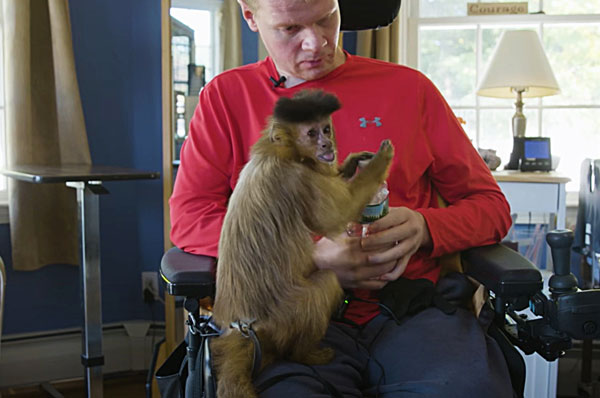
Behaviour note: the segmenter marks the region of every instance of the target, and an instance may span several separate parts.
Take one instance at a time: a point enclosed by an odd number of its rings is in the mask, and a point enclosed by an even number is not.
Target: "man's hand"
[[[371,252],[368,256],[369,263],[376,266],[395,262],[395,266],[391,271],[380,276],[382,281],[393,281],[402,275],[405,270],[411,256],[421,248],[431,248],[432,242],[428,227],[424,218],[420,213],[405,207],[390,208],[389,214],[369,225],[366,236],[361,241],[361,245],[365,252]],[[381,251],[381,247],[389,247],[393,247]]]
[[[377,264],[373,264],[369,263],[369,256],[378,253],[377,251],[370,252],[363,249],[361,246],[360,229],[357,233],[344,233],[334,239],[323,238],[316,243],[314,255],[314,260],[317,267],[321,269],[330,269],[335,272],[343,288],[361,288],[374,290],[383,288],[388,281],[381,278],[382,276],[390,273],[396,265],[396,259],[386,262],[381,262]],[[384,249],[390,249],[389,245]]]

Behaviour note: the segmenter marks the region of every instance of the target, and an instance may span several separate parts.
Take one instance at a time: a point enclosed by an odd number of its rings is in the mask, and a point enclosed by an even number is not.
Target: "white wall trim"
[[[81,364],[81,329],[75,328],[36,333],[2,336],[0,356],[0,388],[37,384],[47,381],[72,379],[83,377],[84,368]],[[153,353],[154,346],[164,335],[164,323],[151,323],[147,321],[129,321],[116,324],[105,324],[103,328],[103,351],[105,358],[103,373],[143,370],[148,369]]]

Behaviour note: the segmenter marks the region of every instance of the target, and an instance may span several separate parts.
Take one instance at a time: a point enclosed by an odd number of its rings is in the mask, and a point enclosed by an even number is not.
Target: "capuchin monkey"
[[[252,147],[250,160],[243,169],[229,202],[220,239],[213,318],[225,333],[211,341],[211,345],[218,383],[217,395],[221,398],[256,397],[251,377],[278,358],[311,365],[329,363],[335,354],[332,348],[320,346],[333,312],[339,307],[343,292],[333,271],[317,269],[313,261],[314,236],[334,237],[344,231],[348,223],[359,220],[362,211],[386,178],[393,155],[393,146],[389,140],[383,141],[378,151],[364,169],[351,179],[359,159],[365,158],[365,153],[351,154],[340,169],[337,164],[337,150],[331,116],[341,106],[337,98],[322,91],[304,91],[291,98],[282,97],[276,103],[273,115],[258,142]],[[254,363],[253,331],[258,338],[262,355],[261,363]]]

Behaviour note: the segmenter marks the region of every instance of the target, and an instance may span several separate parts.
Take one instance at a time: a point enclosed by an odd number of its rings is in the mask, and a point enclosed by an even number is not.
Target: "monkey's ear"
[[[269,132],[268,130],[270,141],[276,143],[282,143],[286,142],[289,137],[289,132],[287,128],[283,125],[277,122],[273,122],[270,127]]]

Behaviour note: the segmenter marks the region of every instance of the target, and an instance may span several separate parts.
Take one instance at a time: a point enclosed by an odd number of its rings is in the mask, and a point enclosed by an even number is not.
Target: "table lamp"
[[[519,169],[519,163],[522,155],[526,124],[526,119],[523,113],[523,97],[539,97],[558,94],[560,90],[538,35],[534,30],[513,30],[504,32],[497,45],[477,90],[477,94],[481,96],[504,98],[516,98],[515,107],[515,113],[512,119],[513,143],[513,149],[509,162],[504,169]]]

